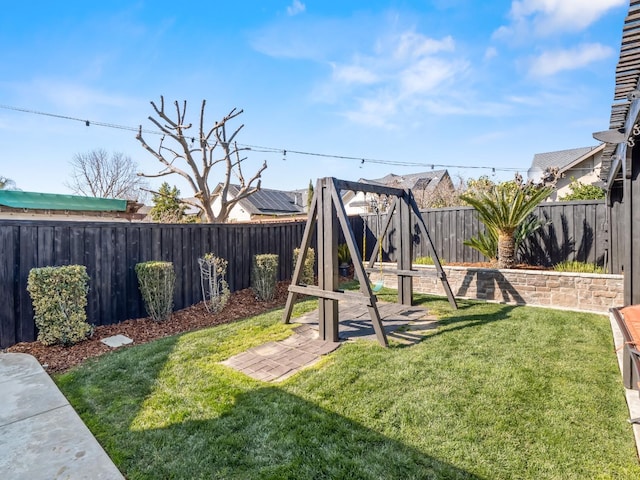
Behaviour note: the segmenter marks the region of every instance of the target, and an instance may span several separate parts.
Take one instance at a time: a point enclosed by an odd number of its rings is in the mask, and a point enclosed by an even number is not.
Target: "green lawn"
[[[280,324],[281,310],[233,323],[111,353],[56,378],[57,383],[128,479],[211,478],[238,479],[396,479],[449,478],[472,479],[640,479],[640,472],[607,317],[598,315],[462,301],[460,310],[453,312],[441,298],[419,297],[419,301],[441,317],[441,327],[419,344],[410,347],[393,344],[388,350],[369,340],[346,344],[314,366],[277,385],[255,381],[217,363],[254,345],[289,336],[292,326]],[[315,301],[299,303],[293,315],[315,308]]]

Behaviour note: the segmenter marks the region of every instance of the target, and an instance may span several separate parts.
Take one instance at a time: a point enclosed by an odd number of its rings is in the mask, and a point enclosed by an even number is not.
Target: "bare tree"
[[[15,190],[16,188],[15,182],[11,179],[7,177],[1,176],[0,177],[0,190]]]
[[[227,124],[240,115],[243,111],[234,109],[219,121],[215,122],[212,127],[205,127],[205,110],[206,100],[202,101],[197,132],[191,132],[193,125],[185,122],[187,102],[183,101],[182,106],[175,100],[175,119],[170,118],[165,109],[164,98],[161,95],[159,108],[154,102],[150,102],[158,119],[150,115],[149,120],[164,134],[157,150],[152,149],[143,138],[141,125],[136,138],[143,147],[165,166],[158,174],[139,174],[145,177],[160,177],[173,174],[177,174],[183,177],[194,191],[197,201],[182,199],[184,203],[200,208],[204,212],[207,223],[224,222],[234,204],[259,190],[261,184],[260,175],[267,167],[266,161],[247,182],[242,172],[242,162],[247,158],[241,156],[241,152],[249,148],[239,148],[235,139],[243,125],[236,128],[230,135],[227,131]],[[221,189],[214,194],[209,183],[209,176],[217,165],[222,170]],[[229,198],[229,189],[234,176],[239,186],[239,192],[233,198]],[[177,147],[165,146],[164,142],[167,137],[177,143]],[[214,214],[212,202],[219,197],[219,207]],[[177,161],[186,163],[187,168],[183,169],[176,165]]]
[[[428,189],[429,183],[425,183],[420,186],[414,187],[413,191],[416,202],[421,209],[429,209],[450,207],[462,205],[464,204],[459,196],[465,191],[465,183],[463,178],[458,175],[456,184],[448,178],[442,181],[433,189]]]
[[[74,193],[88,196],[106,198],[117,198],[143,201],[146,196],[146,182],[138,176],[136,163],[122,153],[114,152],[111,156],[103,149],[95,149],[85,153],[74,154],[71,164],[73,169],[71,182],[65,183]]]

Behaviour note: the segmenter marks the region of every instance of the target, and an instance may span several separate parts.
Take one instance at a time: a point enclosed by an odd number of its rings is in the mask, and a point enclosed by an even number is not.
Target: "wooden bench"
[[[617,308],[612,308],[611,311],[621,331],[623,338],[623,349],[622,372],[624,386],[629,389],[640,390],[640,305],[634,305],[630,306]]]

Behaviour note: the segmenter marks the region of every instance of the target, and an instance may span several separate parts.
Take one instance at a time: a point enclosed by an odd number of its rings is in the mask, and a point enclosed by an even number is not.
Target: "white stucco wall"
[[[574,179],[583,184],[592,184],[601,187],[605,187],[599,176],[601,165],[601,154],[599,153],[594,157],[589,157],[582,162],[563,172],[563,176],[557,182],[555,191],[549,197],[548,201],[555,201],[572,192],[569,186]]]
[[[243,209],[241,205],[237,203],[232,208],[229,214],[227,221],[230,222],[246,222],[251,220],[251,215]],[[216,216],[220,211],[220,198],[217,196],[212,205],[213,212]],[[229,200],[233,198],[232,196],[229,196]]]

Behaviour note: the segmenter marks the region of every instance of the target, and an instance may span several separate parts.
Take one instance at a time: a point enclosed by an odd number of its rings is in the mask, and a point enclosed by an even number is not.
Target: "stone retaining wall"
[[[471,268],[452,266],[443,267],[454,295],[458,298],[467,298],[513,304],[520,304],[605,313],[610,307],[623,306],[623,275],[574,273],[537,270]],[[425,274],[413,277],[414,292],[445,296],[444,291],[433,266],[415,265],[412,268]],[[384,286],[397,289],[397,279],[395,275],[384,273]],[[372,282],[379,281],[380,272],[370,274]],[[384,264],[389,268],[395,268],[395,264]]]

